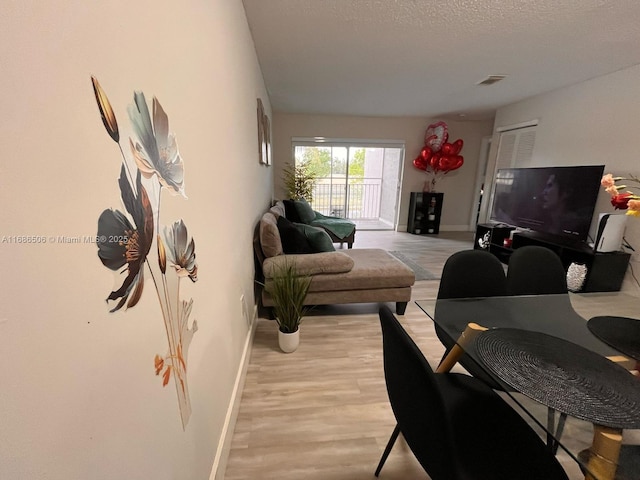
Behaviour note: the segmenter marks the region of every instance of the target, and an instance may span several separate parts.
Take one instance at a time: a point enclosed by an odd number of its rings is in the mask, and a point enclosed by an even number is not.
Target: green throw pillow
[[[316,218],[316,214],[315,212],[307,201],[303,199],[299,200],[295,200],[294,203],[298,214],[302,223],[308,224],[312,222]]]
[[[335,251],[335,248],[331,239],[324,229],[300,223],[294,223],[294,226],[305,235],[314,251],[314,253]]]
[[[283,253],[288,254],[304,254],[315,253],[314,247],[304,234],[291,222],[282,216],[279,216],[277,220],[277,227],[281,240]]]

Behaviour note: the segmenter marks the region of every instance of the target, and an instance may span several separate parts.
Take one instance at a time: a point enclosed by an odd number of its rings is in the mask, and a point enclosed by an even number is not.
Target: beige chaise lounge
[[[287,254],[283,253],[278,223],[280,208],[276,206],[262,216],[254,238],[254,248],[257,261],[256,270],[257,280],[265,285],[261,293],[262,306],[273,307],[273,301],[269,294],[269,289],[272,277],[284,263],[295,262],[298,272],[313,276],[305,304],[310,305],[381,302],[396,302],[396,313],[403,315],[411,295],[411,288],[415,281],[414,271],[383,249],[349,249],[301,254]]]

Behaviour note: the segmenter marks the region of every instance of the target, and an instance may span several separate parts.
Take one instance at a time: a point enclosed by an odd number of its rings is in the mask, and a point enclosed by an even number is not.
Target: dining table
[[[640,380],[628,370],[636,362],[591,332],[585,319],[574,310],[569,294],[556,294],[419,300],[415,302],[454,344],[435,371],[441,373],[448,372],[458,361],[463,367],[470,362],[487,374],[546,434],[550,446],[562,448],[580,467],[587,480],[640,480],[640,472],[630,472],[619,466],[623,431],[640,429]],[[562,420],[568,416],[593,424],[593,440],[587,453],[574,451],[562,442]],[[546,422],[541,420],[539,410],[531,407],[537,403],[546,406],[549,412],[560,412],[560,422],[553,423],[549,414]],[[523,401],[522,396],[530,398],[535,402]]]

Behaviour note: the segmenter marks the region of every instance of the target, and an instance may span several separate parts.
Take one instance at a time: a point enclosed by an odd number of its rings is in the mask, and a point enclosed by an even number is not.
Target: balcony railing
[[[341,217],[356,220],[371,220],[378,219],[380,215],[381,185],[381,178],[372,178],[350,179],[346,185],[344,179],[318,178],[313,188],[313,200],[311,204],[312,208],[324,215]]]

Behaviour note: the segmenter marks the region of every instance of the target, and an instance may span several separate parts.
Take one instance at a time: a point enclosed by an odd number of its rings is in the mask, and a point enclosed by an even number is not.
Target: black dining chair
[[[640,364],[640,319],[616,316],[598,316],[590,318],[587,322],[587,326],[591,333],[604,342],[637,362],[636,367]],[[615,478],[620,480],[637,478],[640,473],[640,445],[626,444],[622,446]],[[588,449],[580,452],[579,456],[585,465],[591,454]]]
[[[453,254],[446,260],[442,273],[437,297],[442,299],[499,296],[506,295],[506,279],[503,265],[495,256],[484,250],[473,249],[460,251]]]
[[[535,245],[528,245],[516,249],[510,257],[506,276],[507,290],[507,295],[534,295],[557,294],[568,294],[566,272],[559,256],[549,248]],[[555,431],[553,436],[549,436],[547,440],[549,446],[553,452],[557,452],[558,446],[557,440],[561,438],[566,419],[566,414],[560,414],[556,425],[555,411],[549,407],[548,414],[547,427],[549,431]]]
[[[542,246],[530,245],[517,248],[510,257],[507,272],[507,294],[513,295],[568,294],[566,272],[559,256],[551,250]]]
[[[423,355],[388,307],[383,306],[379,313],[382,330],[384,372],[390,404],[398,424],[374,474],[378,476],[399,433],[403,435],[410,449],[432,480],[541,480],[569,479],[557,459],[549,452],[542,441],[521,416],[516,413],[499,395],[481,381],[468,375],[452,373],[434,373]]]
[[[640,365],[640,319],[617,316],[598,316],[590,318],[587,322],[587,326],[590,332],[602,341],[630,358],[636,360]]]
[[[437,298],[444,299],[503,296],[507,295],[506,278],[504,268],[501,262],[493,255],[486,250],[462,250],[453,254],[446,260],[442,273]],[[502,388],[491,378],[464,353],[459,362],[470,374],[484,381],[494,389]],[[445,333],[443,329],[436,324],[435,331],[438,338],[446,349],[442,359],[443,361],[457,341]],[[469,319],[470,323],[474,319]]]

